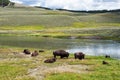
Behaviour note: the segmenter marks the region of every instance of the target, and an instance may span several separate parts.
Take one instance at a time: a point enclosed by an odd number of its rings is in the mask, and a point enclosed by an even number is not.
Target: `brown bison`
[[[110,64],[108,62],[104,61],[103,60],[102,64]]]
[[[48,59],[43,62],[45,63],[54,63],[56,60],[56,58],[50,58],[52,59]]]
[[[27,54],[31,54],[31,53],[28,49],[24,49],[23,53]]]
[[[33,57],[38,55],[38,51],[35,50],[31,55]]]
[[[110,58],[110,55],[105,55],[105,58]]]
[[[77,58],[81,60],[85,58],[85,54],[84,54],[81,52],[76,52],[74,55],[75,59],[77,59]]]
[[[54,58],[56,58],[56,56],[60,56],[60,58],[68,57],[67,58],[69,57],[69,53],[64,50],[55,50],[57,51],[53,51]]]

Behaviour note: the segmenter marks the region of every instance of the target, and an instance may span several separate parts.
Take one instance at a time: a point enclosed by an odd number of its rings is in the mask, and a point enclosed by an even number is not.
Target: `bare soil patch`
[[[89,71],[87,71],[89,67],[90,66],[84,65],[76,65],[62,64],[64,65],[59,65],[54,67],[44,66],[40,66],[34,69],[29,69],[28,72],[29,76],[35,77],[36,79],[37,80],[43,80],[46,75],[46,74],[59,73],[69,72],[74,73],[85,73]]]

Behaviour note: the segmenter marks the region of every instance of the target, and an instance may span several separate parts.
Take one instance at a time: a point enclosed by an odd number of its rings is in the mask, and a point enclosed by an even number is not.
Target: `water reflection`
[[[105,40],[92,40],[94,41],[90,41],[86,42],[88,41],[81,43],[83,42],[78,43],[77,46],[74,44],[73,43],[72,47],[70,47],[67,51],[71,53],[78,52],[79,51],[83,52],[88,55],[97,55],[95,56],[100,55],[107,55],[105,54],[110,55],[111,55],[111,56],[116,58],[120,58],[120,43],[114,42],[115,41]],[[84,45],[81,44],[85,43],[84,44]]]

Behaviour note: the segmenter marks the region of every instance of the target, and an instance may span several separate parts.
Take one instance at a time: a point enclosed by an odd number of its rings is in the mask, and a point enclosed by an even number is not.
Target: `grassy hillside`
[[[8,33],[9,34],[11,33],[12,35],[13,30],[16,30],[16,34],[20,30],[24,30],[24,32],[30,30],[31,35],[43,36],[60,37],[65,37],[74,36],[77,38],[93,38],[97,36],[98,36],[103,39],[103,38],[108,39],[120,39],[120,33],[119,35],[120,27],[120,12],[114,12],[96,13],[77,12],[62,11],[56,10],[47,10],[42,8],[24,7],[14,8],[16,7],[12,8],[0,8],[0,31],[1,29],[0,33],[3,35]],[[3,30],[5,31],[3,34]],[[8,31],[9,29],[9,33]],[[32,30],[32,34],[31,32]],[[20,33],[19,34],[20,36]],[[109,35],[110,34],[112,35]]]
[[[119,17],[120,13],[120,12],[113,13],[107,12],[109,13],[88,13],[82,12],[84,13],[80,12],[82,13],[74,12],[61,11],[53,10],[47,10],[39,8],[32,8],[26,7],[28,8],[0,8],[0,17],[1,23],[0,21],[0,26],[7,26],[11,25],[13,26],[30,25],[41,25],[46,27],[47,26],[53,27],[62,26],[71,25],[75,22],[85,22],[102,23],[120,23],[120,15]]]

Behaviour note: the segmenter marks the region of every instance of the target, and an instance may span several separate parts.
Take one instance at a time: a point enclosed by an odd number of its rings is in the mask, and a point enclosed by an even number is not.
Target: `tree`
[[[10,1],[8,0],[0,0],[0,6],[2,6],[3,7],[8,5]]]

